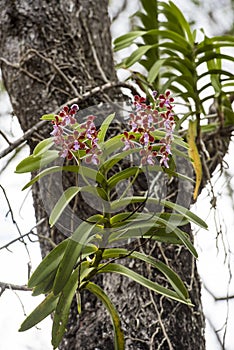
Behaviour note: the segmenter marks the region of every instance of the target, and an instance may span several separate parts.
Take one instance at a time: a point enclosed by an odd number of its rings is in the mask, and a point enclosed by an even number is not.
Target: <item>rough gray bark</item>
[[[0,0],[0,44],[3,79],[11,100],[14,112],[18,117],[23,130],[28,130],[37,122],[42,114],[51,112],[71,98],[77,97],[87,91],[108,81],[116,81],[111,48],[110,27],[107,10],[108,0],[53,0],[49,2],[45,0]],[[146,251],[152,251],[156,257],[169,262],[176,270],[189,287],[191,298],[195,306],[191,308],[156,295],[122,277],[105,276],[99,281],[104,287],[119,309],[126,338],[126,349],[145,349],[149,350],[168,349],[205,350],[204,333],[204,318],[202,313],[200,295],[200,283],[195,264],[189,252],[183,248],[148,243],[140,248]],[[68,330],[60,347],[63,350],[93,350],[113,350],[112,329],[108,316],[97,300],[86,293],[83,297],[83,314],[78,318],[74,302],[69,321]],[[100,93],[86,100],[82,107],[95,104],[100,101],[117,100],[121,98],[118,89],[113,89],[105,93]],[[38,187],[35,185],[33,192],[35,209],[37,220],[44,218],[46,214],[40,201]],[[131,267],[157,281],[164,283],[163,279],[147,266],[134,264]],[[50,237],[56,242],[64,238],[56,231],[50,231],[47,224],[43,223],[37,230],[46,237]],[[44,128],[33,136],[29,143],[31,150],[38,141],[50,134],[48,128]],[[46,254],[51,247],[45,241],[41,241],[42,256]],[[191,233],[189,225],[186,230]]]

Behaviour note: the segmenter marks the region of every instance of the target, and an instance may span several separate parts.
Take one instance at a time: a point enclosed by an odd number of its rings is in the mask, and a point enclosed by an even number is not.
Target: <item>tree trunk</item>
[[[23,130],[26,131],[39,121],[40,116],[45,113],[49,113],[68,101],[110,81],[116,81],[111,45],[110,26],[107,9],[108,0],[51,0],[48,5],[47,0],[0,0],[0,44],[3,79],[11,100],[14,112],[18,117]],[[195,263],[190,253],[183,248],[148,242],[140,248],[147,252],[152,251],[156,257],[170,264],[187,284],[194,307],[189,307],[154,294],[123,277],[108,275],[103,276],[99,281],[112,299],[121,314],[122,324],[125,333],[127,350],[146,349],[170,349],[205,350],[204,331],[204,317],[202,312],[200,294],[200,283]],[[98,301],[87,293],[83,294],[83,313],[78,317],[74,301],[65,337],[59,348],[63,350],[88,350],[92,349],[109,350],[114,349],[110,321],[105,311]],[[116,88],[91,96],[81,103],[80,108],[96,104],[101,101],[116,100],[121,98],[120,91]],[[39,198],[39,189],[37,184],[33,189],[34,203],[37,222],[47,215]],[[39,233],[57,242],[65,237],[58,232],[50,230],[48,224],[44,222],[38,229]],[[155,275],[155,271],[141,263],[130,267],[161,283],[163,277]],[[49,127],[43,127],[28,141],[32,151],[36,143],[49,135]],[[51,248],[45,239],[41,241],[42,256],[46,255]],[[185,229],[191,234],[191,229],[188,225]],[[130,265],[129,261],[123,263]]]

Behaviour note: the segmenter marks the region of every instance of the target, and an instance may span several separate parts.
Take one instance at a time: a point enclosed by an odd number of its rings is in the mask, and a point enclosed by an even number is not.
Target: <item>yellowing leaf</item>
[[[193,163],[192,163],[196,176],[196,181],[193,197],[195,201],[198,195],[198,191],[201,183],[202,177],[202,166],[200,157],[196,144],[196,139],[197,133],[196,128],[197,124],[196,121],[191,121],[190,119],[189,123],[189,127],[188,130],[187,139],[189,146],[189,148],[188,152],[190,157],[193,161]]]

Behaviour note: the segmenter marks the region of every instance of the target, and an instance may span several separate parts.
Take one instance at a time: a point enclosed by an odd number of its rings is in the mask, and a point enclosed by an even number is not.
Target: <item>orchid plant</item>
[[[52,121],[53,127],[50,138],[42,141],[36,147],[33,154],[22,161],[17,167],[16,172],[21,173],[39,169],[39,173],[26,185],[24,189],[46,176],[52,176],[55,172],[68,171],[82,174],[86,181],[80,186],[73,186],[66,189],[52,210],[49,220],[51,226],[56,225],[64,210],[79,193],[90,193],[101,203],[98,212],[82,221],[74,230],[73,234],[59,244],[45,257],[29,279],[28,286],[33,289],[33,295],[46,294],[45,299],[22,323],[20,331],[24,331],[34,326],[53,312],[52,344],[55,349],[60,343],[65,332],[72,300],[76,295],[79,313],[82,309],[80,294],[85,289],[96,295],[103,303],[109,312],[113,325],[116,350],[124,350],[124,337],[119,316],[112,302],[102,288],[93,282],[94,277],[101,273],[115,273],[123,275],[159,294],[191,306],[187,289],[178,275],[166,264],[153,257],[138,251],[137,247],[129,249],[128,241],[139,238],[146,241],[155,240],[172,244],[185,245],[196,259],[197,253],[187,234],[181,229],[186,223],[192,222],[206,229],[206,223],[186,208],[178,204],[152,196],[147,189],[144,194],[129,196],[127,189],[116,200],[111,197],[112,190],[122,181],[127,181],[130,187],[137,179],[139,174],[145,172],[148,181],[150,181],[150,173],[155,171],[182,178],[186,176],[177,172],[175,168],[175,156],[183,154],[188,159],[186,152],[181,152],[181,148],[187,150],[188,146],[174,131],[176,123],[173,107],[174,100],[169,90],[164,94],[158,94],[154,91],[148,99],[138,96],[134,97],[133,108],[127,119],[127,127],[118,135],[108,137],[108,129],[115,117],[113,113],[104,120],[100,128],[95,125],[95,116],[89,114],[84,122],[79,123],[79,107],[74,103],[70,108],[66,106],[56,115],[44,115],[42,119]],[[135,272],[121,263],[123,258],[136,259],[149,264],[165,276],[171,288],[159,284]],[[113,173],[113,167],[134,153],[138,156],[139,164],[123,169],[119,168],[118,172]],[[75,165],[63,166],[54,165],[46,167],[57,158],[64,158],[68,161],[75,161]],[[136,209],[129,211],[128,204],[137,204]],[[163,208],[161,212],[154,210],[159,203]],[[170,208],[170,213],[164,211],[164,208]]]

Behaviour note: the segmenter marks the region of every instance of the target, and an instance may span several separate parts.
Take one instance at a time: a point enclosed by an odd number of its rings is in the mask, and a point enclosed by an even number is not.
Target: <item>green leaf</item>
[[[212,70],[208,70],[203,73],[199,75],[198,80],[208,75],[215,74],[217,74],[229,77],[230,81],[234,80],[233,79],[233,73],[222,69],[221,70],[219,69],[210,69]]]
[[[163,213],[153,213],[149,212],[145,213],[141,212],[135,213],[129,212],[125,212],[123,213],[119,213],[115,215],[110,219],[110,223],[112,228],[119,227],[126,225],[127,228],[134,229],[138,224],[140,229],[142,224],[146,224],[146,227],[150,227],[155,223],[161,218],[167,221],[168,221],[176,227],[177,226],[182,226],[187,224],[188,222],[187,218],[183,217],[185,216],[180,214],[161,212]],[[128,226],[129,222],[131,224]],[[160,224],[162,224],[161,221]]]
[[[22,173],[31,172],[35,170],[39,169],[50,163],[56,159],[58,158],[58,151],[52,150],[48,150],[39,156],[30,155],[30,156],[24,159],[17,165],[15,173]]]
[[[159,229],[155,229],[153,233],[152,231],[154,230],[148,230],[150,231],[145,234],[144,234],[143,238],[148,239],[154,240],[163,243],[170,244],[183,245],[183,242],[172,232],[168,232],[167,228],[157,228]]]
[[[183,48],[189,50],[191,53],[192,47],[188,41],[182,36],[175,32],[171,30],[164,30],[152,29],[148,31],[144,34],[154,35],[158,35],[161,39],[170,39],[174,42],[179,43],[182,47]]]
[[[150,239],[170,244],[175,244],[180,245],[184,244],[175,234],[174,232],[168,231],[168,228],[156,223],[150,227],[146,230],[144,226],[144,231],[146,231],[147,232],[142,232],[142,230],[140,227],[136,227],[133,229],[129,228],[128,230],[126,229],[115,231],[110,235],[108,242],[110,243],[117,242],[121,242],[121,244],[125,241],[129,239],[136,238],[143,238]]]
[[[52,331],[52,345],[56,348],[58,347],[62,339],[65,332],[68,320],[69,314],[70,309],[73,298],[79,285],[83,278],[85,278],[88,274],[90,272],[94,269],[89,267],[90,263],[88,261],[84,261],[81,266],[76,268],[70,277],[64,288],[60,294],[58,302],[54,313]]]
[[[125,61],[125,65],[127,68],[131,66],[135,63],[139,61],[143,55],[147,53],[147,51],[148,51],[153,48],[153,45],[144,45],[135,50]]]
[[[117,51],[127,47],[131,45],[135,39],[142,36],[145,32],[146,31],[132,31],[132,32],[125,34],[121,36],[116,39],[115,38],[114,45],[114,50]]]
[[[61,215],[65,208],[78,192],[80,192],[81,188],[79,187],[73,186],[71,187],[70,187],[66,190],[64,192],[54,207],[50,215],[49,222],[51,227],[55,224]]]
[[[170,7],[171,7],[170,10],[176,18],[177,21],[180,25],[187,37],[187,39],[190,43],[192,46],[194,41],[193,39],[193,35],[190,28],[190,25],[185,18],[182,13],[176,5],[171,1],[169,1]]]
[[[159,74],[161,68],[164,64],[166,60],[166,58],[162,59],[160,59],[155,62],[152,66],[150,70],[149,71],[148,76],[147,80],[148,78],[149,83],[153,83],[155,81]]]
[[[68,243],[68,239],[67,239],[63,241],[52,250],[42,261],[32,275],[29,280],[28,284],[29,288],[33,288],[41,282],[45,280],[48,276],[50,276],[53,271],[56,270],[63,256],[63,255]]]
[[[91,233],[95,226],[86,222],[82,222],[78,227],[74,233],[69,239],[65,252],[58,268],[53,287],[53,291],[55,295],[59,294],[66,284],[72,273],[74,267],[79,257],[81,256],[82,252],[86,245],[89,237]]]
[[[98,272],[99,273],[117,273],[127,277],[138,283],[143,286],[155,292],[165,296],[189,305],[191,305],[191,303],[189,299],[186,300],[179,295],[175,292],[162,286],[157,283],[150,280],[133,271],[126,267],[119,264],[111,263],[107,264],[100,265]]]
[[[142,169],[136,166],[132,166],[134,167],[124,169],[124,170],[118,172],[108,179],[108,186],[109,190],[110,190],[119,182],[125,179],[128,179],[129,177],[134,176],[138,171],[139,175],[142,171]]]
[[[232,56],[220,53],[219,53],[212,51],[213,52],[209,52],[205,53],[205,55],[198,59],[197,64],[196,62],[197,67],[204,62],[206,63],[210,61],[211,60],[215,59],[219,59],[231,61],[233,62],[234,61],[234,57]]]
[[[157,4],[155,0],[141,0],[142,5],[147,14],[147,18],[151,20],[151,16],[153,21],[157,16]]]
[[[198,256],[197,252],[195,248],[189,239],[186,233],[185,233],[181,230],[173,225],[170,221],[167,221],[161,218],[159,218],[158,221],[162,223],[164,223],[167,228],[167,229],[176,234],[176,235],[184,244],[190,252],[196,259]]]
[[[44,120],[50,121],[55,120],[55,114],[46,114],[44,115],[39,119]]]
[[[78,267],[73,273],[62,291],[59,298],[55,311],[53,319],[52,334],[52,344],[54,348],[54,349],[58,347],[62,339],[65,332],[72,300],[75,294],[75,292],[78,286]]]
[[[120,258],[124,258],[132,254],[132,251],[124,248],[107,248],[109,249],[105,249],[102,256],[104,261],[106,259]]]
[[[133,252],[126,250],[128,249],[110,248],[112,249],[107,249],[105,250],[103,255],[103,259],[107,259],[120,257],[135,258],[145,262],[151,265],[157,269],[164,274],[164,275],[168,280],[171,285],[181,298],[187,300],[189,297],[188,292],[184,284],[180,278],[170,267],[158,260],[152,257],[142,253],[138,252]]]
[[[184,244],[190,252],[195,258],[198,258],[198,256],[197,252],[195,248],[187,236],[187,234],[186,234],[181,230],[177,228],[176,228],[171,232],[174,232],[177,236]]]
[[[108,206],[107,199],[107,195],[104,189],[103,188],[91,185],[90,186],[86,186],[82,187],[80,191],[82,192],[86,192],[91,194],[95,197],[95,201],[96,199],[100,201],[104,207],[106,203]]]
[[[51,292],[53,286],[54,280],[56,273],[56,269],[54,269],[49,276],[48,276],[39,283],[33,288],[33,291],[32,296],[37,296],[41,294],[47,294],[50,292]]]
[[[37,175],[30,181],[24,186],[22,190],[24,190],[31,186],[41,178],[47,175],[57,172],[62,171],[63,167],[57,166],[53,166],[55,167],[51,167],[46,169],[42,171]]]
[[[187,77],[188,81],[190,84],[190,85],[194,86],[194,80],[196,72],[194,67],[190,60],[186,58],[180,58],[179,56],[173,55],[172,57],[172,55],[166,59],[165,64],[166,67],[170,67],[176,70],[184,76]]]
[[[173,53],[173,57],[176,53],[177,52],[179,54],[184,54],[182,55],[186,57],[189,56],[191,54],[191,50],[187,50],[189,49],[185,47],[181,47],[178,42],[172,42],[168,41],[166,42],[160,42],[160,48],[165,48],[163,47],[170,49]],[[178,57],[182,57],[180,56],[178,55]]]
[[[33,152],[33,156],[38,156],[42,155],[42,154],[53,146],[54,142],[53,143],[53,138],[49,138],[45,139],[37,144]]]
[[[121,327],[120,317],[119,317],[118,313],[113,304],[105,292],[97,285],[91,282],[89,282],[86,286],[85,288],[98,297],[102,302],[104,304],[110,315],[114,330],[115,348],[115,350],[123,350],[125,349],[124,342],[124,336],[123,331]]]
[[[208,227],[205,221],[204,221],[199,217],[195,214],[186,208],[178,204],[165,200],[161,200],[161,204],[164,205],[169,208],[174,210],[183,215],[190,221],[201,227],[205,229],[209,228]]]
[[[146,220],[135,220],[131,223],[130,221],[129,227],[125,228],[122,230],[116,230],[116,232],[112,233],[109,238],[109,242],[117,241],[125,239],[130,237],[132,233],[135,238],[137,233],[134,231],[139,231],[138,235],[143,237],[145,234],[150,232],[156,228],[161,226],[167,228],[166,232],[173,233],[177,236],[180,240],[188,249],[195,258],[199,257],[198,256],[197,252],[186,233],[181,230],[174,224],[173,219],[171,221],[170,217],[165,217],[158,215],[154,215],[152,219]]]
[[[34,272],[30,278],[28,284],[29,288],[33,288],[36,287],[34,295],[38,295],[40,290],[41,289],[49,287],[50,281],[54,281],[55,274],[60,263],[62,259],[67,246],[70,239],[66,239],[59,244],[43,259]],[[86,258],[85,257],[95,253],[97,250],[97,246],[90,244],[84,247],[82,245],[82,258]]]
[[[56,307],[58,300],[58,296],[54,296],[54,294],[50,293],[34,310],[25,320],[22,324],[19,330],[20,332],[25,331],[31,328],[37,324],[53,312]]]
[[[106,172],[113,168],[113,166],[119,162],[123,159],[131,154],[135,153],[139,153],[140,149],[136,148],[132,149],[126,151],[123,151],[107,158],[107,160],[103,162],[100,168],[101,173],[102,172],[106,171]],[[122,148],[124,145],[121,144]]]
[[[109,127],[115,116],[115,113],[111,114],[103,121],[103,122],[100,128],[100,130],[98,134],[99,143],[100,142],[104,142],[107,131]]]
[[[178,275],[168,266],[160,261],[157,260],[152,257],[146,255],[138,252],[133,252],[130,257],[136,258],[149,264],[153,266],[161,272],[162,272],[169,282],[173,288],[180,297],[186,301],[189,297],[188,292],[184,284]]]
[[[190,221],[203,228],[207,229],[208,227],[206,223],[203,220],[186,208],[178,204],[165,200],[161,199],[161,200],[154,198],[149,198],[148,197],[147,202],[155,204],[159,204],[164,205],[164,206],[174,210],[183,215]],[[130,203],[140,203],[145,201],[146,199],[145,197],[135,196],[131,197],[126,197],[120,200],[113,201],[111,206],[112,210],[116,210],[119,208],[124,207]]]

